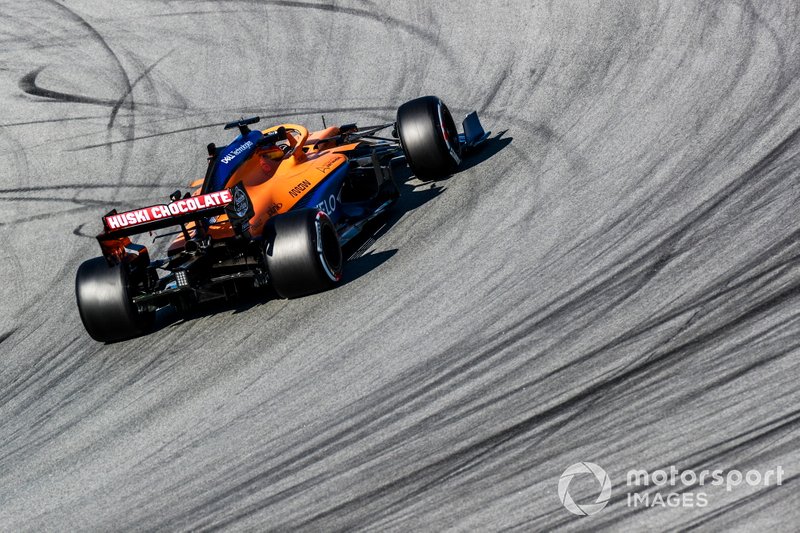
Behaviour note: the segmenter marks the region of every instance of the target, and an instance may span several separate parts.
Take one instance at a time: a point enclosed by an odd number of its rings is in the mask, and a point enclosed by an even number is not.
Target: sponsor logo
[[[300,194],[311,186],[311,182],[307,180],[303,180],[303,181],[299,183],[291,189],[290,188],[289,192],[292,197],[296,197],[300,195]]]
[[[283,207],[282,203],[276,203],[278,204],[274,204],[268,208],[267,213],[268,216],[272,216],[278,212],[279,212],[282,207]]]
[[[605,470],[596,464],[589,462],[581,462],[569,466],[562,474],[559,480],[558,489],[558,494],[562,504],[569,511],[574,514],[581,516],[585,516],[594,514],[602,510],[607,504],[611,495],[611,482]],[[592,474],[600,484],[601,488],[600,493],[594,503],[578,505],[569,494],[569,486],[573,478],[579,474]]]
[[[328,199],[324,200],[315,206],[317,209],[323,211],[330,216],[335,210],[337,206],[337,198],[332,193]]]
[[[227,164],[231,161],[234,160],[237,156],[254,146],[253,141],[247,141],[220,159],[223,164]]]
[[[225,205],[234,200],[231,193],[228,189],[220,191],[178,200],[166,205],[156,205],[104,217],[105,224],[108,229],[113,230],[194,212]]]
[[[323,174],[328,172],[331,168],[332,167],[336,165],[340,162],[340,158],[333,158],[325,164],[321,166],[316,167],[319,171],[323,173]]]
[[[247,213],[249,206],[248,200],[246,195],[242,188],[236,188],[234,191],[234,197],[233,201],[234,209],[235,214],[239,217],[244,217]]]

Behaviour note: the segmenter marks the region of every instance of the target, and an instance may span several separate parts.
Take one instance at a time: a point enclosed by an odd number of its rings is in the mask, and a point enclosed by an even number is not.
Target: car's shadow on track
[[[513,138],[503,137],[507,129],[486,140],[484,145],[479,151],[465,157],[458,172],[442,180],[424,182],[415,178],[408,167],[399,168],[394,177],[400,191],[400,197],[394,206],[385,214],[368,224],[361,233],[342,248],[343,256],[346,260],[343,276],[339,286],[350,284],[374,270],[394,256],[398,250],[370,251],[374,244],[387,233],[408,213],[415,210],[442,194],[446,189],[446,182],[450,179],[457,179],[458,174],[474,167],[491,158],[511,143]],[[229,312],[235,314],[248,311],[253,308],[279,298],[271,289],[262,289],[247,292],[227,301],[219,300],[201,304],[187,313],[179,313],[172,307],[161,308],[157,312],[155,326],[153,332],[209,315]]]
[[[481,148],[477,151],[468,155],[464,158],[460,167],[455,175],[457,175],[476,166],[493,157],[509,145],[513,141],[513,137],[504,137],[508,130],[507,129],[499,132],[486,140]]]
[[[365,253],[373,244],[396,225],[405,214],[418,208],[445,192],[445,182],[493,157],[511,143],[513,138],[504,136],[508,130],[503,130],[492,137],[488,138],[479,151],[465,156],[457,172],[443,179],[435,181],[417,181],[408,167],[402,167],[394,176],[400,190],[400,197],[389,213],[370,224],[361,234],[343,248],[344,256],[348,259],[342,284],[350,283],[381,265],[397,253],[397,249],[378,252]]]

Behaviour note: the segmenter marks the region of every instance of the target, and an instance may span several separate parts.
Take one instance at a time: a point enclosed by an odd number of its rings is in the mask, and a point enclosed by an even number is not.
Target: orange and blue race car
[[[257,116],[225,125],[226,129],[238,128],[239,135],[225,147],[208,144],[208,169],[204,179],[191,184],[198,189],[191,193],[174,192],[166,203],[123,212],[111,211],[103,217],[103,231],[97,236],[103,256],[87,260],[77,269],[76,297],[82,323],[92,339],[110,343],[143,334],[152,329],[157,309],[171,304],[183,312],[202,302],[230,298],[254,288],[271,286],[280,298],[294,298],[326,290],[341,280],[344,263],[341,246],[357,236],[369,222],[388,210],[400,196],[394,173],[404,164],[417,176],[425,180],[446,177],[458,169],[463,154],[481,145],[487,138],[475,111],[465,117],[460,134],[449,111],[439,98],[430,96],[413,99],[399,107],[395,122],[361,128],[352,123],[311,133],[299,124],[282,124],[258,131],[249,127],[260,120]],[[170,227],[179,228],[164,257],[152,260],[146,247],[132,242],[131,236]],[[380,137],[378,133],[391,127],[390,137]]]

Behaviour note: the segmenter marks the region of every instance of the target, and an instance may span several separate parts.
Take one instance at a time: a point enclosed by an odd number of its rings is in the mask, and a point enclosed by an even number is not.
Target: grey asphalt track
[[[800,520],[800,407],[800,170],[800,8],[797,2],[648,2],[584,1],[542,2],[69,1],[13,1],[0,4],[0,530],[369,529],[373,530],[732,529],[796,530]],[[74,274],[80,262],[98,254],[99,217],[108,210],[152,204],[205,173],[205,144],[229,138],[220,123],[257,113],[267,122],[329,123],[391,121],[400,102],[436,93],[459,115],[476,108],[493,134],[489,147],[452,178],[432,186],[412,179],[401,204],[336,290],[294,301],[245,301],[185,322],[162,312],[158,332],[112,346],[93,342],[82,329],[74,301]],[[629,507],[624,483],[629,470],[669,468],[785,470],[782,486],[704,487],[707,507]],[[556,492],[560,474],[580,460],[598,463],[608,472],[614,489],[607,508],[583,518],[565,511]],[[574,487],[591,503],[592,482],[583,475]]]

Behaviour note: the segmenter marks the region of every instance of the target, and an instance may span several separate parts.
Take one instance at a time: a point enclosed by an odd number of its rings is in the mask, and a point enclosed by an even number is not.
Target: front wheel
[[[86,261],[79,266],[75,283],[77,304],[82,322],[86,330],[93,339],[102,342],[111,342],[123,340],[143,334],[151,328],[155,317],[155,312],[140,312],[130,298],[129,289],[129,267],[125,264],[109,265],[105,258],[98,257]]]
[[[455,123],[448,109],[437,96],[425,96],[405,103],[398,109],[396,124],[397,132],[408,163],[415,175],[424,179],[435,179],[445,177],[454,172],[461,161],[458,134]]]
[[[264,240],[264,254],[271,283],[276,293],[283,298],[294,298],[323,291],[339,282],[342,274],[343,258],[339,239],[332,222],[324,212],[313,209],[302,209],[275,216],[270,219],[265,229]]]

